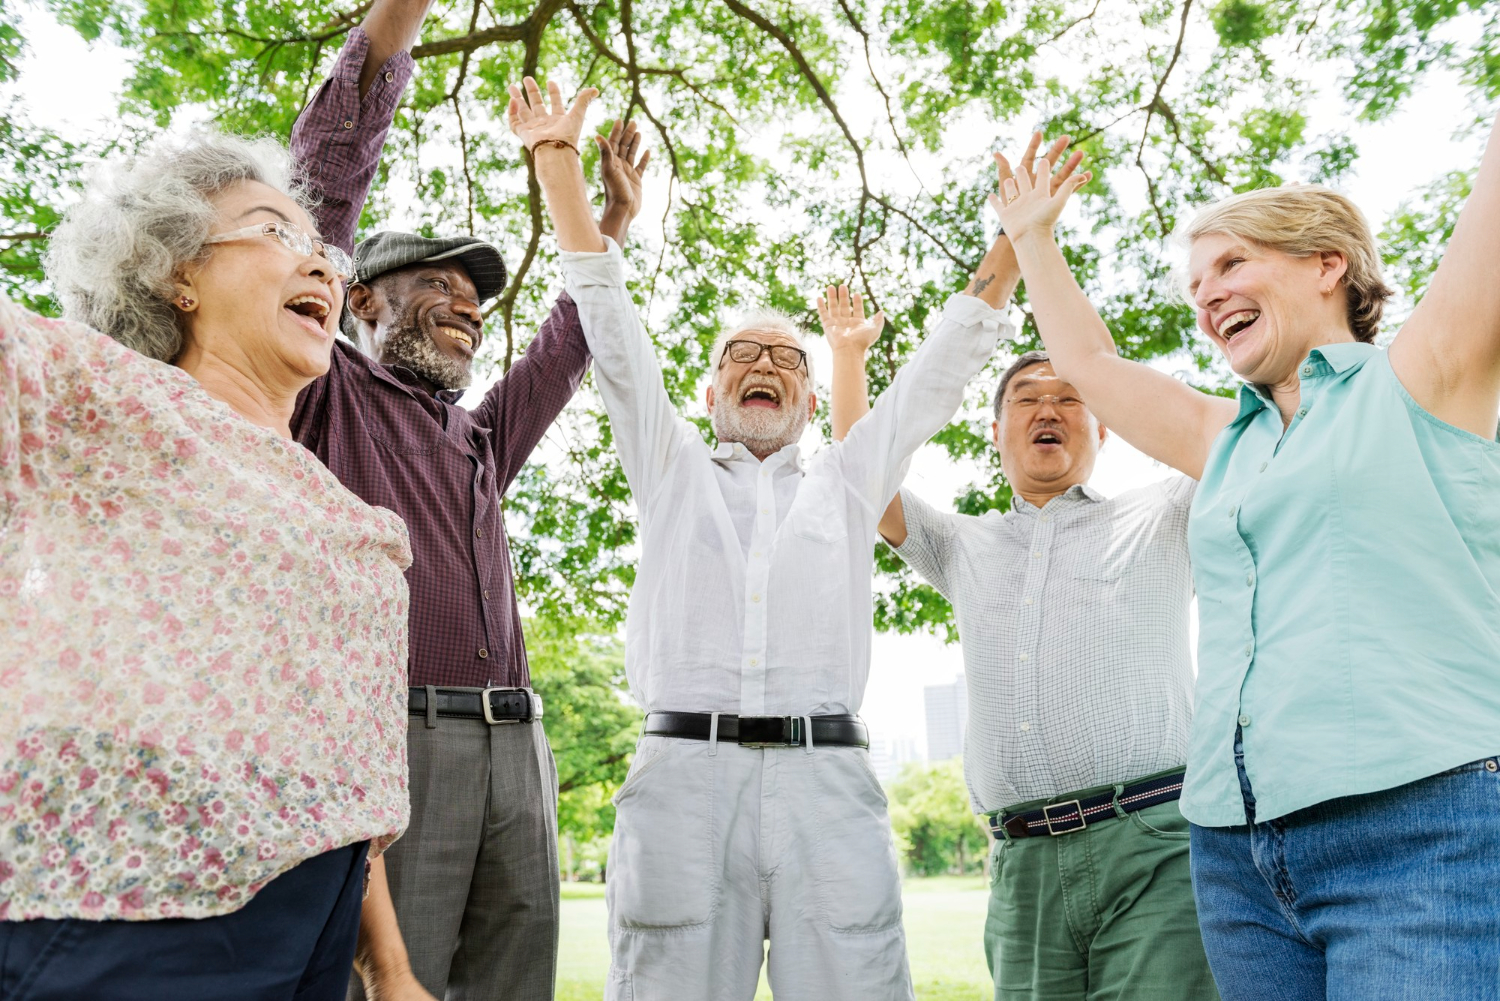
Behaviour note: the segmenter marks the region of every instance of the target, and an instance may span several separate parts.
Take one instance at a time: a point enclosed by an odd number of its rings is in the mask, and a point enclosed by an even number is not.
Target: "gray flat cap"
[[[431,238],[398,231],[381,231],[357,244],[354,255],[357,282],[366,283],[383,274],[412,264],[458,259],[474,284],[481,304],[499,294],[505,288],[507,273],[500,251],[492,245],[472,236],[454,236]],[[352,338],[357,327],[352,313],[346,308],[341,319],[341,328]]]

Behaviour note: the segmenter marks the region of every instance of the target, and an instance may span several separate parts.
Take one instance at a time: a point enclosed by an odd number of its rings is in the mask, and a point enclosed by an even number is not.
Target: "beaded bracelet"
[[[539,146],[548,145],[569,149],[577,155],[581,155],[577,147],[566,140],[558,138],[550,138],[536,141],[533,146],[528,148],[528,152],[534,157],[535,148]]]

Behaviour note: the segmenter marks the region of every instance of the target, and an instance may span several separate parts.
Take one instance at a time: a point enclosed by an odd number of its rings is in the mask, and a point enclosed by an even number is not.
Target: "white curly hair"
[[[274,188],[310,210],[315,201],[298,177],[285,146],[272,138],[247,138],[209,130],[197,130],[182,138],[161,141],[143,153],[100,165],[86,184],[82,201],[68,211],[51,237],[45,265],[66,318],[87,324],[142,354],[170,364],[183,350],[183,332],[178,311],[170,304],[176,294],[174,282],[186,268],[207,258],[205,242],[218,216],[210,198],[235,182],[257,181]]]

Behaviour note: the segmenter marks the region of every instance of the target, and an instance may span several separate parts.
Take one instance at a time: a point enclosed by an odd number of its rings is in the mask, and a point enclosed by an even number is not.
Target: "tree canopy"
[[[1196,203],[1289,178],[1339,183],[1359,156],[1346,131],[1314,129],[1311,102],[1341,104],[1349,121],[1389,116],[1431,72],[1456,72],[1475,111],[1500,95],[1500,6],[1480,0],[1035,0],[830,0],[438,0],[416,47],[417,72],[398,115],[361,233],[395,220],[428,233],[471,231],[502,246],[515,280],[491,309],[485,359],[497,374],[521,351],[557,289],[537,186],[503,123],[504,87],[524,74],[601,88],[608,114],[637,118],[659,156],[654,183],[666,185],[660,238],[634,239],[635,290],[661,351],[669,391],[692,413],[717,326],[734,310],[768,303],[808,316],[808,292],[826,282],[849,281],[891,319],[871,365],[872,393],[886,386],[948,294],[960,288],[983,252],[984,197],[994,181],[987,150],[1021,142],[1033,127],[1072,133],[1094,172],[1066,252],[1129,357],[1177,357],[1186,377],[1212,391],[1226,382],[1172,290],[1167,236]],[[145,141],[184,112],[206,114],[226,129],[283,136],[371,0],[330,0],[39,0],[50,13],[87,39],[109,38],[133,57],[113,135],[69,136],[32,119],[13,86],[0,118],[0,276],[6,294],[53,311],[39,263],[47,234],[91,161]],[[632,579],[636,525],[598,401],[581,398],[552,433],[547,463],[531,465],[508,499],[521,598],[541,619],[618,623]],[[1403,291],[1418,294],[1441,252],[1472,165],[1463,164],[1405,205],[1386,229],[1388,260]],[[883,551],[877,625],[892,629],[943,628],[948,606]],[[951,454],[977,459],[984,476],[955,501],[969,512],[1007,506],[1010,496],[980,427],[957,422],[937,438]],[[14,0],[0,0],[0,87],[14,80],[25,41]]]

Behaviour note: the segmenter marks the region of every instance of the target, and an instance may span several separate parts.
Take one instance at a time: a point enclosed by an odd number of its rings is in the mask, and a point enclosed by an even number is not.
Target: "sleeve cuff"
[[[1017,335],[1017,330],[1005,317],[1002,311],[990,306],[981,299],[975,296],[960,293],[950,296],[944,307],[943,313],[944,317],[964,325],[979,325],[988,333],[998,332],[999,337],[1006,340],[1014,340]]]
[[[623,255],[620,248],[611,237],[605,236],[606,250],[602,252],[583,252],[561,251],[560,258],[566,285],[569,289],[593,286],[622,287],[626,282]]]

